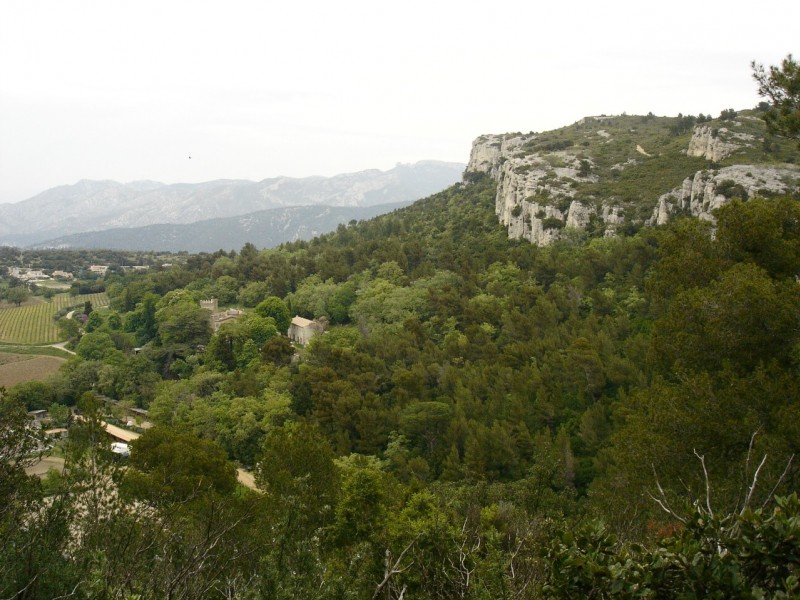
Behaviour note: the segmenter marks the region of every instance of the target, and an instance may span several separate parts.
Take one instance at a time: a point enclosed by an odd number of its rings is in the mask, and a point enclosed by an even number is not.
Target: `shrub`
[[[716,193],[724,195],[726,198],[730,199],[737,198],[746,200],[748,196],[747,190],[742,185],[731,180],[722,180],[716,187]]]
[[[563,229],[565,225],[563,221],[555,217],[551,217],[543,219],[543,229]]]

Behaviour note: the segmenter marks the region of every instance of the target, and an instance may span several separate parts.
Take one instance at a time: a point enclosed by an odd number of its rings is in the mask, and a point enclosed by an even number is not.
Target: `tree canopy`
[[[785,57],[779,66],[772,65],[767,68],[753,61],[752,66],[754,78],[758,84],[758,91],[761,96],[769,99],[771,104],[764,116],[768,129],[773,133],[796,139],[800,146],[800,65],[790,54]]]

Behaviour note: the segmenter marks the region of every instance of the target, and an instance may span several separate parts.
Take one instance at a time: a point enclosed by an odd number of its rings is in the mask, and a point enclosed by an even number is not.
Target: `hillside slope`
[[[612,235],[622,228],[664,223],[674,214],[691,214],[710,221],[712,211],[734,197],[746,198],[797,193],[800,188],[800,153],[788,142],[768,135],[756,111],[740,111],[734,118],[710,120],[706,117],[602,116],[585,118],[567,127],[545,133],[482,135],[473,144],[467,171],[490,174],[499,184],[494,210],[512,238],[523,238],[544,246],[563,236],[566,228],[585,230],[592,235]]]

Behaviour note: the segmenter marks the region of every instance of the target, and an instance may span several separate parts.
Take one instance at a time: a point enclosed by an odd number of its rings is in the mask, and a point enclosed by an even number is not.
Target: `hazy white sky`
[[[144,0],[3,0],[0,4],[0,202],[20,201],[51,187],[83,179],[156,180],[171,183],[233,178],[257,180],[277,176],[331,175],[427,159],[467,162],[471,141],[480,134],[553,129],[593,114],[697,114],[752,107],[759,101],[750,72],[750,60],[773,64],[791,52],[800,54],[800,2],[792,0],[740,3],[720,0],[660,3],[638,1],[572,2],[408,0],[393,3],[349,0],[262,1]]]

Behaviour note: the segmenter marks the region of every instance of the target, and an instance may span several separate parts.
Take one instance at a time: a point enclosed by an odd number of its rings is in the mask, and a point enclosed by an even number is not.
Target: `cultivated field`
[[[18,307],[0,307],[0,342],[22,344],[51,344],[59,341],[58,329],[52,316],[59,310],[69,306],[78,305],[82,307],[83,303],[87,300],[91,301],[94,308],[108,305],[108,299],[106,294],[96,294],[73,296],[66,294],[57,294],[50,302],[45,301],[28,303]]]
[[[35,380],[40,380],[57,371],[66,359],[50,356],[23,355],[0,352],[0,386],[10,388],[18,383]]]

